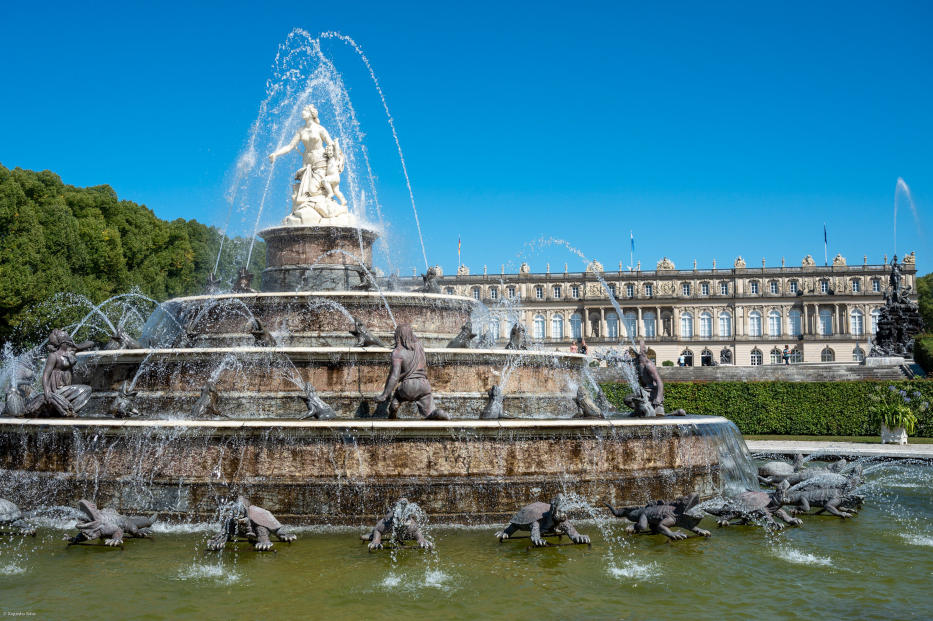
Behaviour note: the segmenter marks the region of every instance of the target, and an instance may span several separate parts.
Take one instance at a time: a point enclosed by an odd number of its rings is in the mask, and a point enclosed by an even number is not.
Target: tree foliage
[[[174,297],[202,292],[208,276],[213,269],[223,239],[223,251],[218,269],[220,278],[230,280],[238,262],[244,260],[249,240],[225,238],[220,230],[191,220],[162,221],[147,207],[119,198],[109,185],[81,188],[64,184],[52,171],[10,170],[0,165],[0,341],[25,342],[35,336],[35,330],[72,322],[78,310],[63,301],[50,304],[48,300],[63,300],[61,293],[72,293],[98,303],[114,295],[134,289],[159,301]],[[249,266],[256,275],[264,268],[265,250],[258,240]]]

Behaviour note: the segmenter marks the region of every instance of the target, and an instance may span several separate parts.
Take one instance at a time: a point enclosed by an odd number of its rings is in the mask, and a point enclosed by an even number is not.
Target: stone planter
[[[907,445],[907,433],[903,427],[897,427],[892,430],[887,425],[883,424],[881,426],[881,440],[882,444],[893,443],[891,444]]]

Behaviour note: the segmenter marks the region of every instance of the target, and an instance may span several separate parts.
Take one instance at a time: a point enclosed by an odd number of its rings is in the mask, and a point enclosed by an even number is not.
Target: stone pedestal
[[[864,365],[870,367],[881,367],[900,366],[905,364],[905,358],[898,356],[872,356],[865,358]]]
[[[327,226],[280,226],[263,230],[259,234],[266,242],[266,268],[262,274],[261,290],[265,292],[320,291],[342,291],[365,288],[367,284],[366,274],[372,271],[372,246],[378,235],[375,231],[353,227]]]

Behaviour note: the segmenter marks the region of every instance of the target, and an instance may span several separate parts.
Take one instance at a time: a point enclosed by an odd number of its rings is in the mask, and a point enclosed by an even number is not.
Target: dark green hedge
[[[764,382],[666,383],[665,388],[665,408],[669,411],[681,407],[691,414],[720,415],[732,420],[744,434],[753,434],[857,436],[871,436],[880,434],[878,426],[872,422],[868,413],[869,395],[872,391],[892,385],[911,390],[918,390],[933,404],[933,382],[922,380],[896,382]],[[609,383],[601,386],[613,404],[621,406],[623,397],[630,391],[627,384]],[[915,435],[921,437],[933,437],[933,409],[921,415]]]
[[[929,374],[933,373],[933,334],[918,335],[915,339],[914,352],[914,360]]]

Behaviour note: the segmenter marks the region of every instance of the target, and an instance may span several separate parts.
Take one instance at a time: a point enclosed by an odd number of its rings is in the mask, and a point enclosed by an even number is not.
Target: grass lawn
[[[825,436],[781,435],[743,435],[746,440],[782,441],[781,440],[796,441],[837,442],[864,443],[875,444],[880,444],[880,436]],[[908,444],[933,444],[933,438],[908,437]]]

